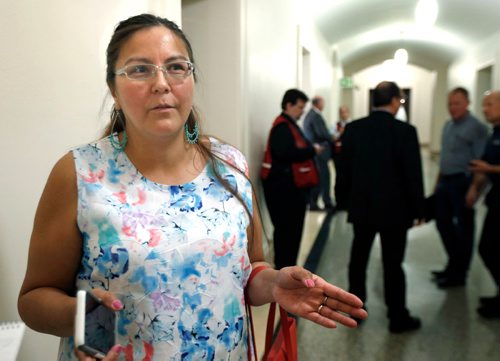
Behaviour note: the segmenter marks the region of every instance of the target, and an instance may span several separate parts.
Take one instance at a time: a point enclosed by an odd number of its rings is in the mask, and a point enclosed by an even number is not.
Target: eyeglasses
[[[182,61],[176,61],[170,62],[162,66],[154,65],[156,64],[135,64],[126,66],[116,71],[114,75],[124,75],[131,80],[146,80],[156,76],[157,71],[159,70],[163,71],[164,75],[172,78],[181,80],[186,78],[194,72],[194,64],[189,61],[180,60]]]

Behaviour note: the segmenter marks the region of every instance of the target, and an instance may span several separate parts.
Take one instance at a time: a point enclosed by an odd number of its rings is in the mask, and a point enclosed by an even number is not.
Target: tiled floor
[[[360,328],[353,330],[341,326],[334,330],[325,329],[305,320],[301,320],[298,325],[299,360],[356,361],[397,361],[429,360],[478,361],[500,360],[500,320],[483,320],[476,313],[478,297],[482,295],[494,295],[495,286],[476,252],[474,256],[467,286],[446,290],[439,290],[430,280],[430,270],[439,269],[443,266],[445,259],[441,243],[433,222],[410,230],[405,265],[407,284],[407,293],[408,305],[412,313],[422,318],[423,326],[420,330],[399,335],[388,333],[385,305],[383,299],[382,267],[379,245],[376,241],[372,250],[367,279],[369,317]],[[352,232],[351,226],[346,222],[346,212],[339,212],[329,221],[329,233],[316,272],[329,281],[343,288],[347,287],[347,268]],[[310,246],[310,240],[317,231],[322,220],[320,213],[308,214],[307,224],[304,236],[302,260]],[[432,188],[436,178],[436,164],[424,156],[424,170],[427,195]],[[484,206],[479,206],[477,214],[477,229],[479,233],[484,215]]]

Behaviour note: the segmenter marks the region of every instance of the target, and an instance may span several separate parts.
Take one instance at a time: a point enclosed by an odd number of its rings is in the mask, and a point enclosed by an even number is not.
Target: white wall
[[[353,119],[363,117],[367,115],[369,111],[368,107],[369,101],[369,90],[374,88],[378,83],[385,80],[394,81],[398,84],[400,88],[411,88],[410,122],[417,128],[420,144],[429,144],[431,141],[431,131],[432,125],[435,87],[437,78],[436,73],[410,64],[402,69],[395,69],[392,65],[389,69],[385,64],[380,64],[365,69],[353,75],[353,81],[356,87],[353,91],[353,104],[352,115]]]
[[[2,111],[0,139],[0,163],[2,167],[2,175],[0,179],[0,197],[2,204],[0,211],[0,294],[0,321],[19,320],[16,303],[18,294],[25,272],[29,241],[35,209],[48,175],[54,163],[72,147],[97,138],[101,132],[108,114],[108,105],[101,109],[107,91],[105,83],[105,49],[113,29],[117,22],[131,15],[163,8],[169,10],[169,18],[180,19],[180,14],[171,12],[175,8],[180,9],[179,0],[158,1],[112,0],[89,0],[82,2],[59,0],[41,1],[1,1],[0,6],[0,42],[3,48],[0,69],[2,84],[0,88],[0,107]],[[58,338],[27,330],[18,361],[55,360]]]
[[[197,67],[198,81],[196,91],[195,103],[202,119],[202,128],[204,132],[216,136],[241,149],[244,149],[243,129],[244,119],[243,115],[241,90],[242,86],[242,64],[241,9],[240,1],[214,0],[183,0],[182,8],[183,29],[191,42]]]
[[[300,56],[303,46],[309,52],[310,68],[311,74],[305,77],[310,79],[310,88],[309,97],[318,94],[324,96],[327,101],[326,115],[330,114],[329,110],[336,107],[334,93],[331,87],[332,78],[334,74],[330,47],[315,28],[303,17],[301,1],[295,2],[287,0],[246,0],[245,20],[246,24],[245,73],[245,96],[248,106],[249,119],[248,120],[249,158],[252,174],[258,175],[259,169],[269,130],[274,119],[281,111],[280,104],[284,93],[287,89],[295,87],[300,88],[301,68]]]
[[[301,69],[300,56],[304,46],[310,53],[310,95],[319,94],[335,102],[330,86],[333,73],[329,46],[314,27],[300,16],[300,1],[278,0],[271,1],[263,0],[183,0],[182,7],[183,28],[192,43],[200,76],[197,88],[196,104],[201,110],[204,130],[240,148],[248,159],[251,177],[256,186],[266,228],[272,231],[261,192],[258,177],[265,144],[272,122],[281,111],[280,105],[283,94],[289,88],[300,87]]]
[[[267,136],[274,118],[282,111],[280,105],[284,92],[290,88],[297,87],[298,51],[298,24],[294,18],[294,10],[287,0],[270,1],[264,0],[248,0],[246,4],[246,41],[245,96],[247,100],[249,116],[249,134],[250,144],[248,157],[251,164],[251,171],[256,181],[258,174]],[[275,14],[280,14],[279,18]]]
[[[473,102],[477,99],[476,88],[477,72],[486,66],[493,66],[493,75],[492,84],[495,89],[500,89],[500,73],[499,69],[500,61],[500,31],[499,31],[473,48],[468,50],[464,56],[456,61],[450,66],[448,76],[449,80],[448,85],[450,90],[457,86],[462,86],[469,90],[472,103],[471,110],[477,106]]]
[[[337,121],[339,100],[339,83],[336,77],[337,68],[334,62],[334,51],[326,40],[322,36],[317,28],[309,21],[305,18],[300,18],[299,41],[300,46],[307,48],[310,53],[310,72],[309,77],[311,80],[311,87],[309,95],[311,98],[315,95],[320,95],[324,97],[325,101],[325,106],[323,114],[328,124],[333,124]]]
[[[267,213],[258,178],[263,154],[271,124],[281,111],[281,102],[284,92],[290,88],[301,88],[301,78],[309,79],[310,97],[316,94],[324,96],[330,109],[337,107],[331,86],[334,71],[331,64],[331,50],[326,42],[305,18],[305,14],[302,10],[303,5],[300,1],[278,0],[244,0],[243,16],[245,46],[243,50],[244,77],[243,96],[246,103],[247,115],[246,136],[247,152],[252,178],[257,188],[257,193],[263,215],[263,221],[269,237],[272,237],[272,227]],[[303,47],[307,48],[310,74],[302,74],[301,56]],[[324,114],[329,114],[328,109]]]
[[[469,91],[471,101],[470,110],[476,109],[475,115],[483,121],[483,114],[476,111],[482,107],[477,103],[481,96],[478,92],[482,92],[484,90],[478,82],[478,72],[488,66],[492,66],[492,75],[491,84],[493,89],[500,89],[500,31],[499,31],[467,51],[462,57],[451,64],[448,70],[448,76],[446,84],[446,92],[457,86],[465,87]],[[433,141],[434,149],[439,150],[442,125],[445,123],[443,119],[439,125],[439,129],[437,123],[434,128]],[[446,94],[443,101],[446,102]]]

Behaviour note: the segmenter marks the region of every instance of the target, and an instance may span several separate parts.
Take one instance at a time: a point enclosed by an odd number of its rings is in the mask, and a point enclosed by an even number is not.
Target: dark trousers
[[[346,194],[342,193],[345,189],[345,180],[343,170],[343,166],[341,157],[339,153],[333,154],[332,158],[334,162],[335,170],[335,178],[334,193],[337,209],[342,210],[347,209],[347,199]]]
[[[473,252],[474,228],[474,210],[465,206],[465,197],[470,184],[470,178],[464,174],[451,176],[442,176],[436,188],[436,215],[435,219],[437,228],[440,234],[443,245],[448,256],[448,262],[445,269],[449,277],[461,279],[466,277],[468,272]]]
[[[496,283],[497,287],[500,287],[500,206],[496,207],[489,207],[484,223],[479,246],[479,253],[485,265],[491,274]]]
[[[384,293],[388,317],[392,320],[396,320],[408,317],[409,313],[406,307],[406,285],[405,274],[402,265],[406,249],[407,235],[407,228],[403,226],[380,229],[370,226],[353,224],[354,236],[352,246],[349,267],[349,291],[359,297],[362,301],[366,301],[366,270],[371,250],[376,233],[380,233],[384,276]]]
[[[320,157],[316,157],[315,160],[318,170],[320,180],[320,184],[312,189],[310,193],[310,206],[317,206],[317,203],[320,193],[325,206],[329,206],[333,205],[333,203],[330,194],[330,184],[331,180],[330,171],[328,166],[328,162],[330,158],[324,159]]]
[[[306,209],[306,198],[308,195],[302,190],[284,185],[264,183],[264,193],[269,214],[274,227],[273,237],[275,260],[275,267],[278,269],[288,266],[296,265],[302,234]]]

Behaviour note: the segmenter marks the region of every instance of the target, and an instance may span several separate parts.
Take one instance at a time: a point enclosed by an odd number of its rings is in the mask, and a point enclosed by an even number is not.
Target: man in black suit
[[[342,184],[348,200],[348,221],[353,224],[354,235],[349,266],[349,290],[366,302],[366,269],[371,249],[376,233],[380,233],[384,274],[384,292],[390,332],[397,333],[420,328],[420,320],[416,317],[412,317],[406,307],[406,284],[404,271],[402,267],[407,241],[407,230],[415,224],[423,223],[424,215],[424,205],[422,171],[419,145],[416,129],[407,123],[396,120],[394,116],[400,107],[403,95],[395,82],[382,82],[376,86],[373,94],[374,108],[368,117],[347,124],[343,137],[341,157],[345,168]]]

